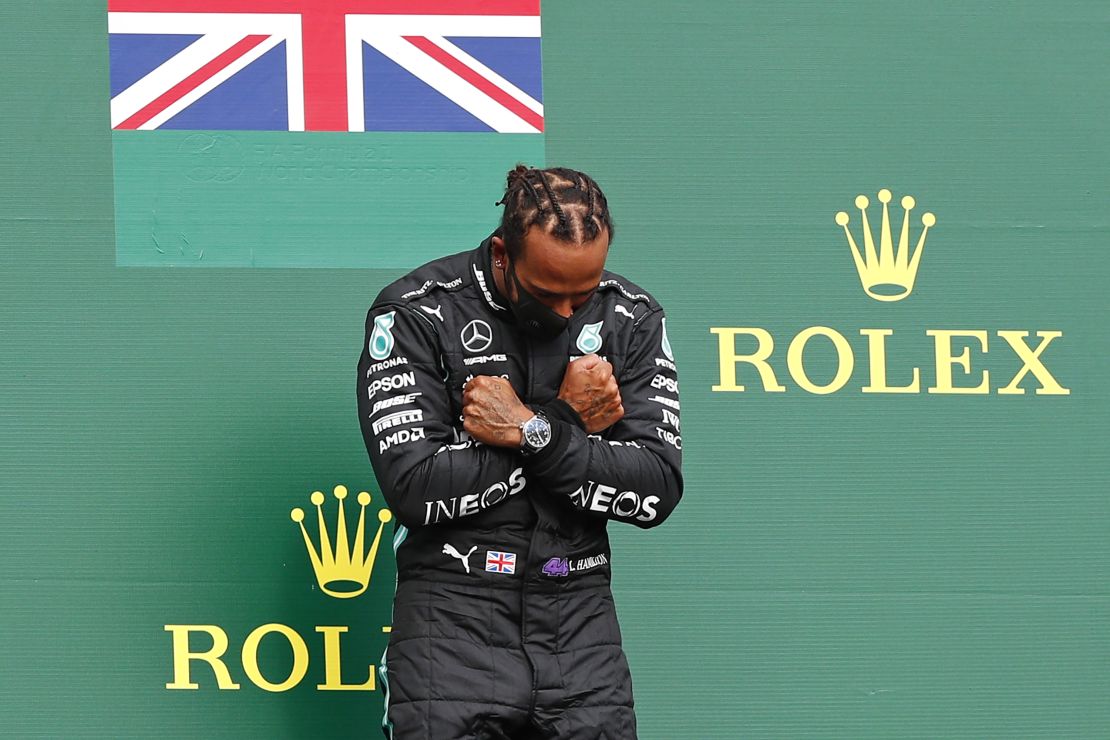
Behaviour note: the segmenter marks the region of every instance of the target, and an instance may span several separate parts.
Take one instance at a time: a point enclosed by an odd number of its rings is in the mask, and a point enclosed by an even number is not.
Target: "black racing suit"
[[[489,238],[476,249],[432,261],[383,289],[369,310],[357,384],[360,424],[378,483],[395,518],[395,545],[398,576],[391,636],[380,670],[386,700],[385,731],[389,738],[636,738],[632,688],[610,588],[609,519],[647,528],[663,523],[678,502],[683,491],[677,378],[661,307],[647,292],[606,270],[597,291],[570,318],[567,330],[550,341],[538,341],[521,332],[491,279]],[[551,442],[536,454],[478,443],[462,431],[461,392],[467,380],[476,375],[506,376],[523,402],[546,413],[554,428]],[[575,411],[555,397],[570,360],[594,352],[612,363],[626,414],[601,434],[588,435]]]

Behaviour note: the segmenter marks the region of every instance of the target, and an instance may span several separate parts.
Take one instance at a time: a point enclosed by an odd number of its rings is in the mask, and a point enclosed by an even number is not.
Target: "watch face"
[[[541,417],[536,416],[524,424],[523,431],[524,439],[526,444],[533,449],[538,449],[543,447],[551,440],[551,429],[549,423]]]

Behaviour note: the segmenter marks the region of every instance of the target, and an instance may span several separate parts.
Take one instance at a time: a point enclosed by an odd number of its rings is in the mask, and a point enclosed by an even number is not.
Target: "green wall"
[[[590,171],[607,191],[619,229],[609,265],[651,290],[663,303],[682,381],[686,498],[664,527],[646,532],[613,526],[615,590],[633,673],[642,738],[1084,738],[1110,735],[1110,561],[1106,367],[1107,329],[1110,61],[1105,3],[609,3],[548,0],[542,11],[547,161]],[[370,516],[381,506],[354,413],[354,373],[368,301],[402,269],[117,268],[104,4],[47,0],[0,7],[0,527],[5,549],[0,570],[0,734],[13,737],[376,738],[382,698],[377,691],[327,691],[324,626],[342,626],[342,682],[361,684],[384,645],[394,567],[384,544],[366,595],[342,600],[322,594],[291,511],[323,490],[334,526],[334,485],[374,494]],[[867,194],[877,233],[879,189],[890,188],[896,240],[906,193],[916,198],[911,245],[924,210],[935,214],[911,296],[881,303],[865,295],[836,212],[849,211],[854,238],[862,239],[855,196]],[[307,645],[307,675],[294,689],[268,692],[251,681],[241,655],[247,634],[262,624],[288,625]],[[240,690],[220,690],[207,664],[191,664],[196,690],[176,689],[170,625],[215,625],[230,638],[225,664]],[[734,364],[745,392],[722,391],[720,329],[764,329],[775,343],[768,361],[784,391],[768,392],[751,362]],[[842,389],[812,394],[787,363],[792,339],[810,326],[834,329],[800,347],[803,373],[820,386],[848,367],[828,337],[842,336],[855,361]],[[1033,363],[1069,393],[1038,393],[1051,385],[1032,371],[1003,393],[1025,363],[999,332],[1057,333]],[[885,329],[888,385],[907,386],[919,368],[920,393],[864,392],[873,379],[864,330]],[[294,667],[288,642],[270,634],[257,651],[260,673],[277,683]],[[444,253],[473,246],[497,218],[493,207],[444,246]],[[986,333],[952,340],[953,356],[967,350],[970,371],[937,357],[937,330]],[[953,369],[952,387],[975,387],[988,370],[987,393],[936,392],[938,365]],[[756,332],[735,334],[736,354],[756,351]],[[391,236],[402,241],[422,228],[413,222]]]

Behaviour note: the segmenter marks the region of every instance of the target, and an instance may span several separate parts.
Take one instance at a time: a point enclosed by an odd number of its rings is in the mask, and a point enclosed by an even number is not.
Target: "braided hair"
[[[521,250],[525,234],[532,225],[563,241],[579,244],[597,239],[605,229],[612,241],[614,230],[606,199],[598,184],[587,174],[572,169],[559,167],[543,169],[530,168],[519,163],[507,176],[504,196],[496,205],[505,205],[497,234],[504,240],[509,257],[515,259]]]

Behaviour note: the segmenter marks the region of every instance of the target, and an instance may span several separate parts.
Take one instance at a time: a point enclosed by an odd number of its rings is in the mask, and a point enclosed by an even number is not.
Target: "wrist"
[[[543,448],[536,452],[528,452],[521,447],[522,462],[525,466],[526,471],[536,475],[538,479],[543,479],[547,476],[552,474],[566,464],[566,454],[576,433],[574,425],[558,420],[551,419],[550,423],[551,431],[551,439]]]
[[[523,425],[537,414],[531,409],[523,404],[514,416],[514,426],[509,438],[510,445],[517,448],[523,447],[524,439]]]
[[[560,396],[553,399],[541,407],[545,412],[549,419],[563,421],[577,426],[581,429],[586,430],[586,424],[576,409],[568,402]]]
[[[519,448],[524,455],[533,455],[538,453],[548,446],[552,439],[552,424],[541,409],[530,415],[519,424],[520,441]]]

